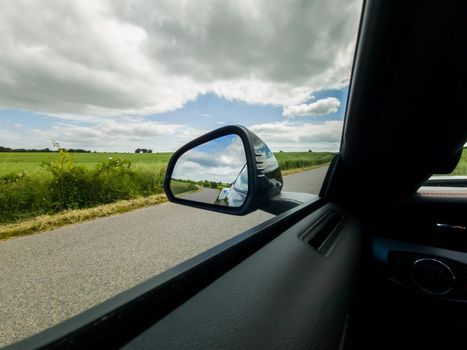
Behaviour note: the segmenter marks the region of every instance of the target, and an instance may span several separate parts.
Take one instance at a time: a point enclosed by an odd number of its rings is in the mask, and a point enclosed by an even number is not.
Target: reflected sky
[[[178,160],[173,170],[172,178],[179,179],[197,181],[205,180],[226,183],[232,183],[238,175],[246,161],[244,146],[242,140],[238,135],[233,134],[224,136],[201,145],[183,154]]]

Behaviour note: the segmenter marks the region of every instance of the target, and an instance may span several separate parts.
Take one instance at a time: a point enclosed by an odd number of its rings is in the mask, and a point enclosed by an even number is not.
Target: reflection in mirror
[[[240,137],[235,134],[229,134],[200,145],[184,153],[177,161],[174,167],[170,184],[171,191],[175,197],[198,202],[222,206],[239,207],[245,202],[248,192],[248,170],[244,146]]]

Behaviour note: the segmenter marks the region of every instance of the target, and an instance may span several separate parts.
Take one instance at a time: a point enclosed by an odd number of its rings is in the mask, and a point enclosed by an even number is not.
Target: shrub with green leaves
[[[32,178],[27,176],[23,173],[11,173],[5,175],[0,178],[0,222],[10,222],[36,215],[44,214],[47,210],[50,199],[48,195],[48,181],[40,178]]]
[[[56,160],[41,163],[42,168],[46,171],[47,176],[28,176],[23,172],[9,173],[0,177],[0,223],[11,222],[41,214],[54,213],[62,210],[85,208],[108,203],[123,199],[128,199],[155,194],[163,192],[163,181],[165,173],[165,167],[160,167],[153,171],[146,169],[134,170],[130,161],[119,157],[114,158],[110,157],[92,168],[76,165],[72,154],[59,147]]]
[[[8,184],[15,183],[20,181],[26,177],[26,173],[23,171],[19,171],[21,172],[16,172],[8,173],[2,176],[0,176],[0,184]]]

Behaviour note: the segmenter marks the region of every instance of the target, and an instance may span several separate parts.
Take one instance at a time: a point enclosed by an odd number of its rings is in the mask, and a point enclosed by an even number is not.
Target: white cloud
[[[324,98],[317,101],[309,104],[293,105],[285,107],[283,111],[283,116],[288,117],[292,117],[296,116],[299,117],[316,116],[320,116],[328,114],[337,112],[338,109],[341,103],[337,98],[331,97],[327,97],[329,98]]]
[[[57,140],[64,148],[84,148],[92,150],[105,151],[127,151],[142,147],[153,149],[155,151],[172,151],[178,148],[190,140],[206,132],[205,130],[197,129],[186,125],[176,124],[166,124],[149,121],[139,118],[134,118],[127,120],[107,120],[86,126],[64,123],[58,125],[54,125],[51,129],[45,130],[32,129],[29,133],[31,138],[41,140],[49,143],[42,147],[50,147],[51,140]]]
[[[56,0],[40,1],[15,0],[3,2],[0,14],[0,108],[25,109],[69,119],[90,120],[97,116],[145,115],[178,109],[201,94],[211,92],[228,99],[263,104],[272,104],[286,107],[303,103],[317,90],[343,87],[348,83],[360,9],[362,1],[330,0],[278,2],[266,0],[249,1],[245,0],[233,1],[211,0],[182,2],[169,0],[71,1]]]
[[[309,149],[316,151],[337,151],[339,147],[343,126],[342,121],[328,121],[321,123],[293,123],[288,121],[273,123],[259,124],[251,126],[250,129],[254,132],[270,147],[272,151],[276,152],[280,150],[287,151],[305,151]]]

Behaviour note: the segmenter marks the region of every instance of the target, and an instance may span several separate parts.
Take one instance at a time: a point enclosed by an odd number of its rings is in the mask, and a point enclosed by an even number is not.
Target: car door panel
[[[323,349],[338,348],[342,341],[351,298],[357,282],[358,266],[360,247],[360,232],[358,224],[330,203],[300,221],[261,249],[215,281],[125,346],[129,349],[183,349],[274,348],[295,349],[304,348]],[[318,232],[308,232],[326,214],[331,211],[343,214],[343,220],[337,228],[338,233],[333,233],[334,242],[327,247],[326,252],[318,251],[302,238],[304,232],[315,236]]]
[[[358,262],[360,251],[360,229],[358,224],[338,208],[319,199],[314,199],[255,227],[139,285],[60,324],[8,347],[10,349],[39,348],[43,349],[76,348],[118,348],[126,344],[128,348],[235,348],[240,347],[337,348],[345,332],[350,300],[357,284]]]

